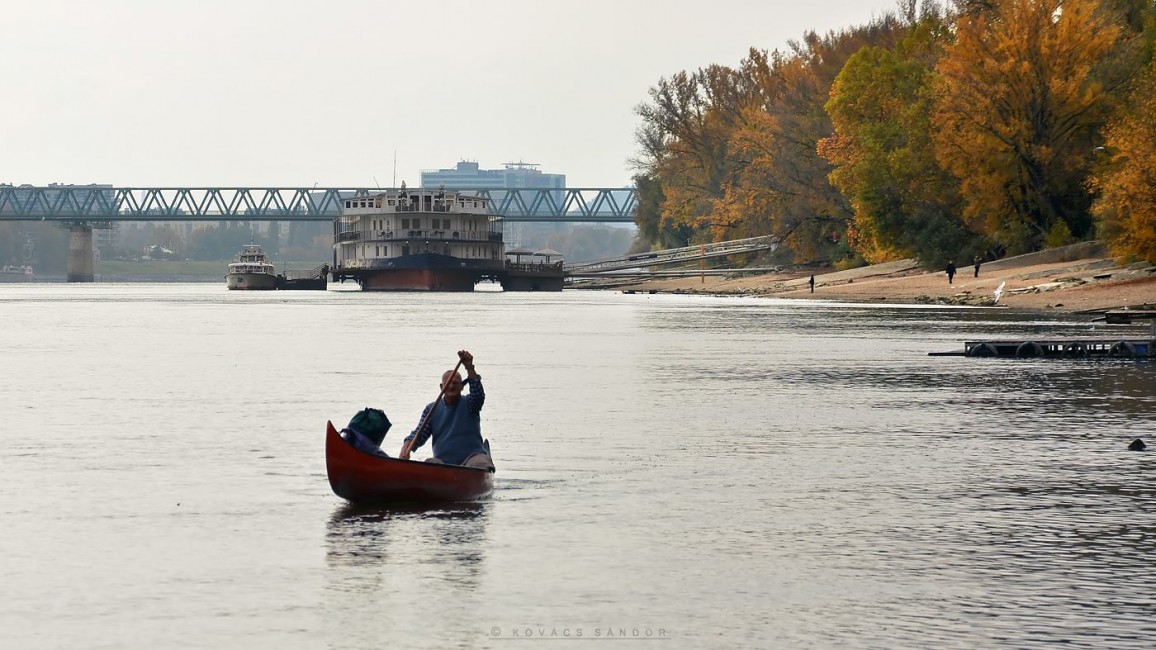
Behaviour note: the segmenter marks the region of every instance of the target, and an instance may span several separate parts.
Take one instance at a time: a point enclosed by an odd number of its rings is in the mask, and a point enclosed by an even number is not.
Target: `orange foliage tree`
[[[832,82],[851,53],[878,38],[890,39],[898,24],[887,16],[869,26],[823,37],[809,32],[801,43],[791,43],[788,51],[771,53],[753,48],[737,69],[714,66],[662,80],[650,92],[650,101],[635,108],[643,122],[636,134],[642,152],[634,164],[647,184],[649,201],[637,216],[640,232],[656,242],[691,233],[698,239],[726,239],[762,235],[778,235],[798,259],[831,259],[846,255],[846,229],[851,217],[848,203],[827,179],[832,166],[817,154],[817,143],[831,133],[830,120],[823,108]]]
[[[1111,152],[1112,160],[1105,173],[1094,179],[1093,185],[1100,193],[1093,210],[1101,221],[1102,231],[1114,254],[1126,258],[1136,257],[1156,264],[1156,63],[1149,68],[1120,115],[1106,130],[1106,152]]]
[[[730,142],[731,170],[725,192],[714,211],[739,236],[771,234],[781,239],[796,260],[839,260],[851,257],[847,236],[852,214],[848,201],[829,181],[832,164],[818,154],[819,142],[832,133],[831,121],[824,108],[832,84],[845,62],[859,49],[873,42],[892,44],[903,27],[893,16],[887,16],[866,26],[824,36],[809,32],[801,43],[792,43],[789,51],[772,53],[752,50],[739,68],[742,78],[751,81],[759,102],[743,110]]]
[[[1124,53],[1121,20],[1098,0],[990,0],[972,4],[956,21],[955,38],[936,68],[940,75],[932,127],[939,162],[960,179],[966,220],[976,229],[987,234],[1013,254],[1037,249],[1046,244],[1062,243],[1066,232],[1080,239],[1092,235],[1091,198],[1084,185],[1092,163],[1091,151],[1099,140],[1099,130],[1113,110],[1113,91],[1121,86],[1126,66],[1116,65]]]

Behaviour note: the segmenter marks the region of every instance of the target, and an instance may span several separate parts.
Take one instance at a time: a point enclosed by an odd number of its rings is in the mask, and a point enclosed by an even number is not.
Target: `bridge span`
[[[329,188],[271,187],[118,187],[101,184],[32,186],[3,184],[0,188],[0,221],[49,221],[70,229],[68,282],[91,282],[94,278],[92,232],[94,228],[108,228],[117,222],[161,221],[178,222],[205,221],[331,221],[341,215],[343,201],[358,196],[370,196],[388,191],[380,188],[334,187]],[[446,188],[438,189],[469,193],[487,199],[494,214],[509,222],[557,222],[632,223],[637,204],[635,188]]]
[[[27,186],[0,185],[0,221],[53,221],[68,226],[78,224],[99,227],[115,222],[148,221],[329,221],[340,215],[342,200],[356,196],[366,196],[393,190],[349,187],[345,188],[245,187],[223,188],[201,187],[118,187],[103,185],[73,185]],[[510,222],[553,222],[632,223],[637,203],[636,188],[479,188],[457,189],[446,186],[446,190],[473,193],[488,200],[495,214]]]

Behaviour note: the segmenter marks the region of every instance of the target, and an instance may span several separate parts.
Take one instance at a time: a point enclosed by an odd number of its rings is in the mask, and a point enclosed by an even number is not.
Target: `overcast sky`
[[[518,161],[540,164],[541,171],[566,174],[569,187],[616,187],[629,185],[637,119],[634,110],[658,79],[712,64],[737,65],[752,47],[775,51],[812,29],[823,33],[862,24],[896,7],[896,0],[439,0],[405,2],[356,0],[4,0],[0,28],[0,183],[110,183],[120,186],[295,186],[390,187],[395,181],[417,186],[420,170],[453,167],[458,160],[474,160],[487,169]]]

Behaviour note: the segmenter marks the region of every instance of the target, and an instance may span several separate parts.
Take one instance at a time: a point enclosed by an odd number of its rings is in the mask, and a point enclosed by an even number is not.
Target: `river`
[[[1126,451],[1133,437],[1156,443],[1156,364],[1130,361],[993,360],[926,356],[994,335],[1138,335],[1146,330],[1093,323],[1086,317],[969,309],[574,291],[550,294],[365,294],[358,292],[227,292],[222,284],[0,284],[4,488],[0,492],[0,646],[26,648],[505,648],[526,640],[569,640],[573,646],[633,641],[663,648],[1151,647],[1156,586],[1156,454]],[[495,494],[482,504],[400,512],[350,509],[328,489],[323,454],[325,422],[342,426],[364,405],[382,408],[395,424],[384,446],[393,455],[461,349],[472,351],[487,392],[482,424],[498,465]]]

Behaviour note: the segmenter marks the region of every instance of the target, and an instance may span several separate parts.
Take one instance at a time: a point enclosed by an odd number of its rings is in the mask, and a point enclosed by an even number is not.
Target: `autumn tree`
[[[675,248],[684,246],[695,233],[695,229],[692,225],[663,219],[662,214],[665,198],[661,181],[644,174],[636,174],[634,180],[638,204],[635,213],[635,222],[638,228],[639,239],[631,247],[631,252],[641,252],[650,250],[654,246],[661,248]]]
[[[1099,130],[1111,113],[1115,94],[1127,76],[1127,65],[1121,65],[1123,32],[1119,18],[1098,0],[989,0],[967,3],[955,26],[955,41],[947,47],[936,69],[940,75],[931,126],[940,163],[960,179],[965,219],[971,227],[992,237],[1014,254],[1090,236],[1093,232],[1089,210],[1091,199],[1084,182],[1092,162],[1091,150],[1099,143]]]
[[[769,54],[754,49],[739,68],[740,77],[753,83],[759,101],[743,110],[729,148],[732,159],[723,198],[716,204],[716,213],[740,235],[773,234],[780,238],[797,260],[842,260],[852,256],[846,236],[853,216],[849,202],[828,180],[832,164],[818,154],[818,143],[833,133],[830,118],[824,108],[833,82],[846,61],[863,46],[874,43],[891,46],[903,28],[893,16],[888,15],[868,25],[822,36],[809,32],[802,42],[791,43],[788,51]]]
[[[933,68],[949,35],[943,14],[931,13],[919,19],[894,49],[869,46],[854,54],[835,80],[827,106],[836,134],[820,142],[820,153],[835,165],[830,181],[850,200],[854,213],[852,245],[870,263],[915,256],[927,265],[938,267],[951,258],[968,258],[984,249],[984,239],[968,231],[961,220],[958,181],[937,166],[930,126]]]
[[[728,143],[738,115],[748,100],[744,96],[745,90],[732,69],[716,65],[691,73],[681,72],[668,79],[662,79],[650,91],[650,102],[639,105],[635,111],[644,121],[635,135],[642,150],[636,164],[642,175],[659,184],[662,201],[657,214],[643,215],[657,220],[655,224],[646,226],[652,233],[679,228],[699,229],[709,225],[715,202],[722,196],[727,173]]]
[[[1108,242],[1114,254],[1126,258],[1136,257],[1156,264],[1156,64],[1150,66],[1117,119],[1112,122],[1105,131],[1106,140],[1105,153],[1112,156],[1106,172],[1095,179],[1093,186],[1101,192],[1094,206],[1094,213],[1101,220],[1103,236]]]
[[[681,236],[717,240],[773,234],[783,242],[786,252],[797,261],[855,260],[848,238],[853,217],[851,202],[828,180],[833,169],[831,161],[819,155],[819,144],[834,133],[831,119],[825,108],[834,80],[853,54],[868,44],[890,50],[917,19],[915,0],[900,3],[902,18],[888,14],[864,26],[821,35],[811,31],[782,51],[769,52],[753,48],[736,68],[715,66],[662,79],[650,92],[650,100],[635,109],[643,122],[636,134],[641,151],[636,166],[640,178],[646,178],[648,200],[639,202],[638,221],[641,233],[655,242]]]

